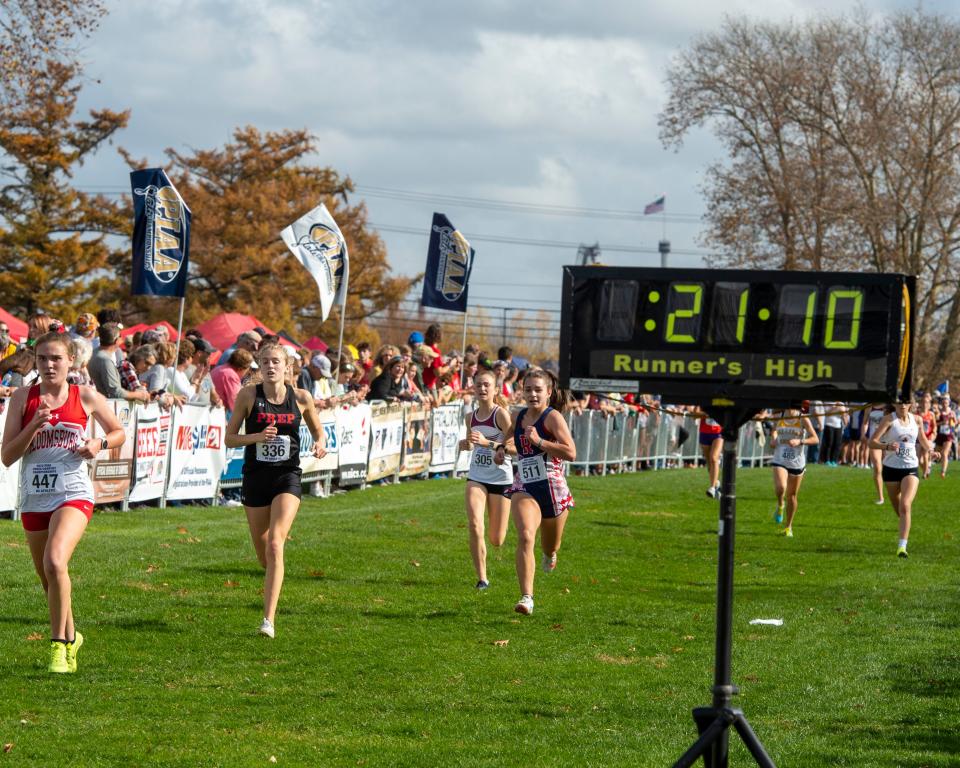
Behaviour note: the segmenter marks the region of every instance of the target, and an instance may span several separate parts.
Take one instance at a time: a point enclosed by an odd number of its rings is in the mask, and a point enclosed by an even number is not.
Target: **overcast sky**
[[[559,309],[560,266],[576,262],[576,243],[600,243],[604,263],[655,267],[664,224],[658,215],[625,220],[492,209],[441,199],[452,196],[518,203],[636,212],[661,195],[666,195],[666,233],[673,246],[672,266],[697,266],[705,252],[698,238],[704,206],[700,190],[705,167],[721,155],[710,134],[692,135],[679,153],[662,149],[657,136],[657,115],[665,101],[664,74],[671,57],[701,34],[719,30],[724,13],[774,20],[800,19],[834,11],[838,4],[827,0],[728,0],[724,4],[699,0],[561,0],[387,1],[343,0],[113,0],[109,14],[85,51],[88,75],[100,81],[84,88],[83,107],[132,108],[130,126],[116,140],[136,156],[161,161],[163,148],[221,147],[236,126],[252,124],[263,130],[306,127],[317,137],[318,161],[352,177],[388,247],[393,271],[409,275],[423,270],[431,213],[442,210],[472,241],[478,255],[470,292],[471,304]],[[88,188],[128,189],[127,171],[110,148],[84,167],[77,181]],[[871,14],[914,5],[913,0],[866,0],[861,5]],[[927,11],[956,13],[957,0],[926,0]],[[495,242],[481,238],[518,239],[559,243],[548,247]],[[646,252],[604,251],[604,246],[630,246]],[[432,199],[410,199],[409,191]]]

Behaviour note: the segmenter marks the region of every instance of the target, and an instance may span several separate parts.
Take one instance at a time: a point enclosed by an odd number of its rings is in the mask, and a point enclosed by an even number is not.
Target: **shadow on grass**
[[[939,697],[957,697],[960,693],[960,654],[945,653],[932,657],[894,664],[887,668],[887,677],[891,681],[894,692],[928,698]]]
[[[137,618],[131,618],[129,619],[104,620],[99,624],[116,628],[122,630],[159,632],[168,633],[173,631],[168,623],[157,619]]]
[[[17,624],[30,625],[38,623],[37,617],[9,616],[4,616],[0,615],[0,623],[7,624]]]
[[[897,756],[895,764],[901,768],[927,768],[932,765],[930,755],[943,756],[949,761],[943,764],[954,765],[952,761],[960,751],[960,734],[945,728],[939,728],[914,718],[905,718],[893,722],[854,724],[836,721],[825,727],[837,736],[839,741],[858,744],[862,748],[868,745],[878,759],[889,760],[893,754]],[[906,753],[913,753],[915,757],[903,758]],[[862,756],[868,758],[872,756],[867,753]]]

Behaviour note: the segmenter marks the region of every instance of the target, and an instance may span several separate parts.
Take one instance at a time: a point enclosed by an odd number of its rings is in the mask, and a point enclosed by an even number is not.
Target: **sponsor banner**
[[[404,440],[404,417],[402,404],[385,404],[372,407],[371,428],[372,432],[367,475],[367,482],[395,475],[399,470]]]
[[[318,411],[318,415],[325,440],[324,446],[328,454],[322,459],[316,461],[318,471],[330,472],[335,471],[339,465],[339,438],[337,426],[337,409],[332,408]]]
[[[446,472],[454,469],[457,458],[459,436],[459,428],[462,421],[461,416],[461,405],[457,403],[435,406],[432,410],[432,434],[429,472]]]
[[[344,487],[363,484],[366,479],[370,432],[371,408],[369,404],[363,403],[355,406],[339,408],[337,414],[339,485]]]
[[[455,468],[455,472],[465,474],[469,471],[472,455],[472,450],[458,451],[458,456]],[[469,408],[465,407],[461,407],[458,437],[458,443],[467,437],[466,414],[471,412],[475,409],[475,405],[470,405]]]
[[[165,486],[171,418],[170,412],[162,409],[155,403],[137,408],[134,464],[132,486],[128,497],[130,502],[143,502],[161,498]]]
[[[183,298],[186,290],[190,236],[191,212],[163,170],[156,168],[134,171],[130,173],[134,210],[132,289],[134,295],[151,295]]]
[[[447,217],[440,213],[434,213],[431,229],[421,302],[423,306],[463,313],[467,312],[468,283],[474,259],[475,253],[466,238],[455,228]]]
[[[427,470],[430,458],[431,428],[430,410],[428,406],[418,405],[407,406],[404,433],[404,444],[400,472],[400,477],[407,477],[421,474]]]
[[[218,483],[226,462],[226,454],[224,442],[225,428],[225,411],[221,408],[211,409],[205,406],[187,404],[175,413],[171,433],[169,457],[170,469],[166,497],[171,500],[180,500],[212,498],[216,495]]]
[[[9,467],[5,467],[0,462],[0,511],[16,510],[19,487],[20,462],[19,460]],[[9,399],[0,399],[0,444],[2,444],[4,428],[6,420],[6,410],[9,404]]]
[[[109,400],[125,433],[125,439],[122,446],[99,452],[95,458],[89,463],[95,504],[114,504],[123,502],[130,487],[136,435],[136,406],[125,400]],[[87,432],[89,437],[99,439],[105,436],[104,430],[92,417],[88,422]]]
[[[322,459],[317,459],[312,456],[314,441],[304,420],[301,421],[300,432],[300,467],[304,476],[335,470],[338,466],[336,418],[336,411],[332,409],[326,409],[318,412],[323,439],[323,444],[328,454]]]
[[[342,232],[325,206],[321,204],[281,231],[281,238],[295,257],[307,270],[318,285],[322,319],[326,320],[333,304],[344,302],[349,274],[348,251]]]

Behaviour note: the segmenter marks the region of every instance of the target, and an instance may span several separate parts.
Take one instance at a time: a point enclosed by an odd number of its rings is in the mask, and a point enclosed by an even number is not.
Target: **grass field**
[[[18,522],[0,521],[0,737],[1,766],[620,766],[670,765],[696,737],[689,709],[709,703],[713,661],[717,508],[705,495],[702,469],[571,480],[576,500],[556,574],[538,575],[534,616],[515,615],[514,534],[490,559],[491,590],[476,594],[467,548],[460,481],[434,480],[305,501],[286,551],[287,573],[274,642],[257,636],[262,576],[249,545],[242,510],[205,507],[97,514],[73,561],[76,624],[86,636],[78,675],[48,675],[46,611]],[[811,467],[806,478],[792,541],[774,535],[769,470],[739,472],[733,674],[741,706],[778,766],[960,766],[960,655],[957,478],[933,478],[920,486],[908,561],[896,559],[896,521],[890,509],[873,506],[868,471]],[[732,765],[753,764],[734,737]],[[784,619],[781,627],[748,625],[755,617]]]

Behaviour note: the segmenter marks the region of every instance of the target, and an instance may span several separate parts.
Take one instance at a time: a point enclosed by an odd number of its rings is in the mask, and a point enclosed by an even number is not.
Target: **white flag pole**
[[[185,296],[180,298],[179,316],[177,330],[177,338],[175,350],[174,365],[174,372],[176,372],[176,368],[179,362],[179,354],[182,335],[182,329],[184,312]]]
[[[463,360],[465,359],[466,349],[466,340],[468,317],[468,308],[465,308],[464,314],[463,329],[461,349],[462,354],[461,361],[461,373],[463,368]]]
[[[336,367],[339,373],[343,348],[343,341],[345,321],[346,301],[347,296],[345,290],[343,294],[343,299],[340,306],[340,321],[339,334],[338,349],[336,363]]]

